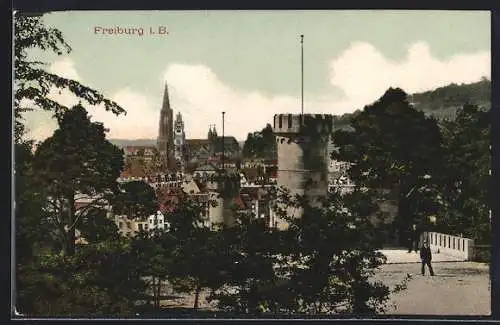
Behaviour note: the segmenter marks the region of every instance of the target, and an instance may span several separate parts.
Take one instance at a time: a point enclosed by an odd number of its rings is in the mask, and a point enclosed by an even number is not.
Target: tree
[[[219,264],[214,267],[220,270],[217,285],[213,287],[209,299],[215,302],[219,309],[240,313],[255,314],[265,311],[274,313],[301,314],[337,314],[341,313],[372,314],[382,311],[391,292],[388,287],[371,279],[375,269],[385,262],[385,256],[377,252],[381,245],[381,239],[370,217],[377,213],[377,206],[372,195],[358,188],[354,193],[341,197],[335,193],[323,199],[319,206],[311,206],[304,196],[291,196],[287,190],[279,188],[274,209],[279,216],[287,221],[289,226],[286,230],[269,229],[263,219],[249,218],[243,214],[239,214],[235,225],[231,227],[223,227],[219,232],[221,249],[218,257],[211,259]],[[303,214],[299,219],[287,215],[287,209],[293,206],[302,208]]]
[[[421,213],[416,210],[415,201],[408,195],[415,189],[423,186],[423,179],[425,175],[435,176],[437,169],[441,162],[441,135],[436,122],[433,118],[426,117],[424,113],[416,110],[408,102],[406,93],[398,88],[389,88],[381,98],[374,103],[365,107],[363,111],[351,119],[352,131],[337,130],[334,135],[333,140],[339,151],[332,153],[332,158],[352,164],[349,170],[349,177],[363,188],[391,190],[393,195],[397,195],[398,199],[400,230],[404,231],[414,222],[419,222],[415,216]]]
[[[440,185],[438,193],[442,199],[441,212],[439,219],[439,226],[445,231],[470,237],[480,242],[487,244],[491,242],[491,232],[489,218],[489,202],[491,158],[490,145],[490,110],[482,110],[471,104],[466,104],[458,111],[457,118],[453,121],[442,121],[442,131],[444,140],[443,149],[445,158],[439,178]]]
[[[216,281],[214,273],[218,271],[214,266],[214,255],[221,247],[217,245],[215,233],[211,231],[202,217],[203,207],[199,202],[185,197],[181,197],[179,202],[173,211],[166,214],[166,221],[169,225],[169,229],[168,235],[174,239],[174,244],[171,248],[172,263],[172,267],[169,271],[169,280],[173,284],[175,289],[182,292],[194,293],[195,296],[193,308],[198,310],[200,294],[203,288],[209,287]]]
[[[128,218],[145,220],[149,216],[156,213],[158,210],[158,204],[155,190],[150,185],[143,181],[131,181],[119,185],[118,193],[113,198],[113,208],[115,213],[121,215],[127,215]]]
[[[243,157],[250,158],[271,158],[275,156],[277,148],[275,138],[272,127],[269,123],[261,131],[257,131],[252,133],[248,133],[247,138],[243,147],[242,151]]]
[[[47,221],[48,217],[43,208],[45,203],[44,197],[41,193],[42,189],[38,188],[34,181],[33,164],[33,155],[31,149],[30,142],[15,145],[15,156],[17,167],[15,171],[15,197],[16,201],[15,210],[16,246],[15,248],[17,264],[26,263],[34,257],[41,249],[53,246],[54,240],[52,236],[53,230],[51,226]]]
[[[43,62],[31,60],[28,52],[32,49],[39,49],[43,51],[50,51],[58,55],[70,53],[71,48],[63,38],[62,33],[54,28],[49,28],[44,25],[42,17],[38,16],[28,16],[18,12],[14,18],[14,99],[15,135],[16,143],[20,143],[25,132],[22,113],[38,109],[54,112],[55,116],[59,119],[68,108],[56,101],[49,98],[49,92],[53,89],[61,90],[66,89],[91,105],[103,104],[105,109],[117,114],[125,113],[125,110],[113,101],[107,99],[97,91],[76,81],[61,77],[55,74],[45,71]]]
[[[137,263],[131,249],[126,243],[118,241],[83,246],[73,256],[57,254],[42,254],[36,257],[32,262],[22,265],[17,275],[19,280],[17,307],[20,312],[27,316],[54,316],[58,317],[63,316],[84,317],[117,315],[128,316],[134,315],[137,301],[145,287],[137,271]]]
[[[278,214],[288,222],[289,226],[282,236],[280,268],[285,276],[288,299],[276,301],[277,307],[293,313],[336,314],[340,313],[373,314],[382,311],[390,293],[389,288],[379,282],[370,281],[375,269],[385,263],[385,256],[376,251],[381,247],[381,239],[369,217],[377,213],[377,206],[372,195],[358,188],[351,193],[343,196],[333,193],[323,200],[320,206],[311,206],[306,198],[302,196],[291,197],[286,191],[280,191],[278,202],[282,208],[277,208]],[[304,211],[300,219],[286,215],[286,207],[299,206]]]
[[[77,224],[77,227],[80,232],[82,238],[85,238],[87,242],[92,243],[98,243],[107,241],[114,242],[119,240],[119,235],[117,226],[114,220],[110,219],[108,215],[107,211],[99,208],[93,208],[95,209],[90,209],[82,216]]]
[[[277,278],[273,269],[276,258],[274,252],[278,241],[274,240],[277,236],[269,231],[263,219],[255,219],[252,215],[241,214],[235,215],[236,223],[230,227],[224,226],[217,234],[219,250],[211,259],[212,265],[212,270],[218,270],[218,273],[214,272],[212,281],[211,292],[207,300],[215,302],[218,308],[235,312],[255,314],[261,312],[261,307],[268,304],[276,289],[275,282]]]
[[[171,271],[173,265],[172,260],[172,250],[175,244],[175,239],[167,232],[156,230],[150,231],[140,231],[132,240],[132,249],[139,272],[141,278],[145,280],[148,298],[146,299],[150,301],[150,295],[152,292],[153,308],[159,308],[162,295],[162,284]]]
[[[45,189],[48,208],[53,214],[52,220],[58,228],[64,243],[64,251],[68,254],[74,254],[75,230],[79,220],[89,209],[97,207],[105,208],[109,203],[110,198],[116,193],[118,188],[117,179],[123,167],[123,152],[105,139],[105,129],[101,123],[91,122],[86,110],[80,104],[64,113],[59,122],[59,128],[36,149],[34,160],[35,177],[38,184]],[[77,210],[75,202],[79,195],[90,197],[91,201],[86,207]]]
[[[213,272],[211,257],[220,247],[213,247],[211,237],[213,233],[205,226],[204,221],[201,217],[201,204],[185,197],[180,197],[173,210],[165,214],[165,229],[139,233],[132,241],[137,260],[141,267],[142,276],[148,279],[147,283],[153,298],[153,307],[159,309],[163,285],[168,279],[168,284],[178,292],[191,293],[195,294],[194,310],[198,308],[201,290],[209,285],[214,280],[212,276]]]

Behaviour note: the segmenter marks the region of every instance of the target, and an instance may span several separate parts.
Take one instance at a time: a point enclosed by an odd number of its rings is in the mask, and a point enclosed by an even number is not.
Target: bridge
[[[475,260],[474,259],[476,251],[475,250],[474,240],[466,238],[439,233],[433,232],[426,232],[420,235],[420,247],[425,239],[428,243],[432,253],[432,259],[434,263],[439,262],[462,262]],[[380,251],[387,256],[387,264],[413,263],[416,262],[420,263],[420,255],[413,252],[408,254],[406,248],[385,248]]]
[[[425,277],[421,275],[420,254],[414,252],[408,253],[408,248],[387,248],[380,250],[387,258],[387,262],[376,274],[375,279],[382,281],[391,288],[402,282],[408,274],[411,277],[407,285],[407,289],[391,296],[390,307],[386,314],[413,315],[471,315],[478,316],[491,315],[491,293],[490,288],[489,265],[485,263],[472,262],[477,252],[474,240],[440,233],[428,232],[421,235],[420,242],[426,239],[431,249],[432,255],[432,265],[436,276],[430,277],[427,269]]]

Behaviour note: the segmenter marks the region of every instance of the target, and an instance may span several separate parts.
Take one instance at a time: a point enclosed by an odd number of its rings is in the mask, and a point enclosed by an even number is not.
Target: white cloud
[[[417,42],[410,46],[405,60],[393,61],[386,58],[370,43],[354,42],[347,49],[331,60],[328,66],[331,86],[340,88],[344,92],[344,97],[335,97],[327,93],[317,94],[316,98],[306,98],[305,105],[306,112],[339,114],[351,112],[375,101],[390,87],[399,87],[410,93],[428,90],[451,83],[468,83],[478,81],[482,76],[490,77],[491,58],[489,52],[482,52],[457,55],[443,61],[432,56],[428,45],[424,42]],[[300,97],[281,95],[267,96],[257,91],[250,92],[238,91],[223,83],[209,67],[202,65],[171,64],[165,70],[163,76],[169,83],[170,102],[175,114],[180,111],[185,122],[187,138],[205,138],[210,124],[216,124],[218,132],[222,132],[221,112],[226,111],[225,133],[241,139],[245,138],[247,133],[260,129],[267,123],[272,123],[273,114],[296,112],[300,109]],[[114,138],[156,138],[160,104],[126,87],[109,96],[127,110],[127,115],[116,116],[100,107],[88,109],[94,120],[102,121],[109,130],[108,136]],[[51,65],[51,71],[81,81],[73,63],[68,57]],[[45,137],[50,134],[55,126],[53,121],[37,122],[31,134],[36,138]],[[78,100],[65,92],[50,94],[62,102],[66,104],[75,104]],[[157,98],[162,98],[162,94],[158,94]]]
[[[373,102],[381,96],[385,90],[391,87],[400,87],[408,93],[412,93],[424,91],[453,83],[471,83],[480,80],[482,76],[490,77],[491,65],[490,52],[483,52],[457,55],[445,61],[440,61],[432,56],[428,45],[424,42],[416,42],[409,47],[406,59],[398,62],[388,60],[375,48],[371,44],[356,42],[330,63],[330,81],[332,85],[340,87],[344,92],[346,96],[345,100],[354,104],[363,105]]]
[[[88,110],[92,120],[103,122],[105,127],[109,129],[108,138],[126,138],[130,139],[141,138],[156,138],[158,130],[158,119],[159,113],[150,108],[158,106],[153,103],[145,96],[135,92],[128,88],[118,91],[109,97],[126,110],[127,114],[116,115],[109,111],[106,111],[102,105],[89,109]]]
[[[483,76],[490,77],[490,53],[486,52],[458,55],[445,61],[441,61],[433,57],[426,42],[414,43],[409,49],[405,60],[395,62],[387,59],[374,47],[368,43],[356,42],[329,63],[330,84],[340,88],[344,94],[343,98],[334,97],[327,94],[311,99],[306,98],[305,105],[306,112],[339,114],[351,112],[375,101],[390,87],[399,87],[410,93],[428,90],[452,83],[469,83],[477,81]],[[181,111],[186,120],[187,134],[193,137],[205,136],[208,124],[216,123],[221,129],[221,111],[226,111],[226,134],[244,139],[248,132],[261,129],[267,123],[271,123],[274,113],[283,113],[298,112],[300,105],[299,98],[290,96],[266,96],[257,92],[239,92],[222,83],[207,66],[173,64],[166,69],[164,76],[171,88],[171,102],[175,110]]]
[[[74,62],[68,57],[65,57],[61,59],[56,61],[49,67],[49,71],[62,77],[78,81],[82,80],[76,69],[74,66]]]
[[[146,97],[127,88],[118,91],[109,97],[115,101],[127,111],[126,115],[121,114],[117,116],[111,112],[105,110],[102,105],[87,107],[92,120],[95,121],[103,122],[106,128],[110,129],[108,136],[114,138],[138,138],[142,137],[151,138],[155,137],[157,133],[156,121],[157,117],[156,114],[151,113],[151,105]],[[57,127],[57,121],[52,117],[53,113],[43,111],[27,112],[26,115],[27,125],[29,130],[28,137],[40,140],[50,136]],[[49,71],[63,77],[79,81],[82,81],[71,59],[66,57],[51,64]],[[48,97],[67,107],[71,107],[75,105],[79,102],[78,98],[66,89],[61,89],[51,88]]]

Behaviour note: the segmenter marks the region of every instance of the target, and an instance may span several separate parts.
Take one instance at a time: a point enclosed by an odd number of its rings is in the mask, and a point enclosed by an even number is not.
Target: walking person
[[[422,265],[421,268],[421,274],[425,276],[425,266],[427,265],[428,268],[431,276],[434,276],[434,272],[431,264],[432,258],[432,254],[430,248],[427,243],[427,241],[424,241],[422,248],[420,250],[420,256]]]

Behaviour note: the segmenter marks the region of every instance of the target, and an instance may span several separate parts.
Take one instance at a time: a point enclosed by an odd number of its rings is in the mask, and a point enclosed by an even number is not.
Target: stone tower
[[[178,167],[179,167],[182,172],[186,171],[185,170],[186,164],[186,153],[187,145],[185,133],[184,128],[184,123],[180,112],[178,112],[174,123],[174,158]]]
[[[328,192],[328,169],[329,163],[328,146],[333,130],[333,116],[326,114],[275,114],[273,124],[273,131],[276,136],[278,159],[277,185],[287,188],[293,195],[297,194],[306,196],[311,204],[316,204],[318,198],[326,196]],[[301,211],[290,209],[288,213],[296,217],[300,217]],[[278,221],[278,228],[287,227],[283,221]]]
[[[210,176],[206,184],[210,194],[210,199],[216,204],[210,205],[210,224],[223,224],[227,226],[231,226],[234,225],[235,219],[234,220],[235,211],[233,210],[236,196],[238,196],[240,184],[240,180],[239,175],[220,170],[215,174]]]
[[[165,84],[164,96],[161,110],[160,115],[159,128],[159,132],[157,142],[158,149],[165,163],[165,166],[169,169],[174,166],[173,151],[173,111],[170,106],[168,90],[168,86],[169,85]]]

